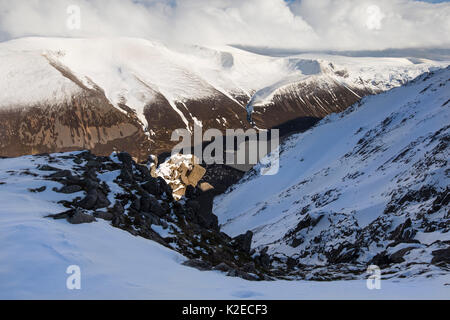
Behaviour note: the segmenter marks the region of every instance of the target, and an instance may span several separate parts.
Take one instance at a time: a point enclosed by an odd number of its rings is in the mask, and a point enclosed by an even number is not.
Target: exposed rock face
[[[313,81],[309,83],[300,83],[290,86],[274,96],[272,103],[266,106],[260,107],[256,107],[253,115],[253,119],[258,127],[265,128],[270,128],[279,127],[296,119],[309,118],[321,119],[330,114],[344,111],[348,107],[359,101],[363,97],[369,94],[376,94],[377,92],[369,89],[349,88],[341,84],[336,81],[331,83],[321,84],[321,80],[317,78],[317,82]]]
[[[142,125],[133,114],[126,114],[120,111],[109,103],[102,93],[91,90],[85,90],[83,94],[73,97],[72,102],[59,105],[49,105],[43,104],[28,108],[7,110],[0,109],[0,155],[12,157],[28,154],[36,154],[89,149],[99,155],[109,155],[115,150],[125,150],[142,160],[147,159],[150,142],[142,129]]]
[[[252,240],[253,234],[253,232],[249,231],[245,232],[247,233],[238,236],[233,239],[237,247],[238,248],[244,252],[249,253],[250,253]]]

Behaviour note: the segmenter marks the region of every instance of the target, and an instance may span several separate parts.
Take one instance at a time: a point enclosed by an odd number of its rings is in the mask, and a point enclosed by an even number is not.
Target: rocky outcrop
[[[188,187],[196,188],[206,173],[206,169],[199,164],[194,155],[184,155],[178,154],[173,156],[163,163],[160,166],[156,171],[156,174],[165,179],[173,191],[173,196],[177,199],[179,199],[185,195]],[[208,185],[203,185],[204,189],[208,189]]]
[[[187,188],[189,197],[184,196],[177,202],[172,196],[172,189],[162,177],[155,178],[151,176],[149,169],[139,164],[126,152],[116,153],[110,157],[96,156],[88,151],[74,153],[36,156],[46,161],[49,165],[39,166],[37,171],[43,173],[35,177],[58,182],[62,186],[52,191],[65,194],[73,200],[60,201],[68,210],[47,217],[55,219],[65,219],[72,224],[94,223],[99,219],[110,221],[112,226],[163,245],[184,255],[187,259],[184,265],[203,270],[219,270],[225,272],[230,276],[239,277],[249,280],[271,279],[271,274],[269,269],[270,259],[265,253],[250,256],[251,232],[240,238],[233,239],[220,231],[217,218],[212,211],[212,198],[208,195],[212,190],[202,191],[199,186],[194,187],[190,184]],[[192,170],[187,176],[190,182],[198,182],[203,171]],[[65,169],[58,169],[50,164],[63,161],[67,164]],[[115,177],[112,181],[103,177]]]

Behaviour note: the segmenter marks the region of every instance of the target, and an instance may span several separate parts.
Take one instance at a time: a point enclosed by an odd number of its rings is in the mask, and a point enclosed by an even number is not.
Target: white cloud
[[[27,36],[63,36],[76,37],[127,36],[157,39],[168,42],[179,42],[203,44],[237,44],[257,46],[284,47],[307,49],[373,49],[423,47],[450,47],[450,3],[432,4],[408,0],[298,0],[287,4],[282,0],[80,0],[0,0],[0,38],[6,39]],[[67,28],[67,7],[71,5],[78,5],[81,10],[81,29]]]

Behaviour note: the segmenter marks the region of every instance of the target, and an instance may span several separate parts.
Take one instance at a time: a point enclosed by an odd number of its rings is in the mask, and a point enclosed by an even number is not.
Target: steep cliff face
[[[158,154],[169,151],[177,143],[170,140],[173,131],[180,128],[192,131],[195,124],[202,126],[204,130],[212,128],[221,130],[250,128],[247,118],[248,109],[253,109],[253,118],[258,128],[274,128],[302,118],[320,119],[331,113],[343,111],[362,97],[397,86],[441,64],[427,60],[411,62],[407,59],[391,58],[353,58],[325,55],[300,55],[288,57],[273,57],[255,54],[230,47],[213,48],[201,47],[189,47],[182,50],[169,48],[160,43],[139,39],[82,39],[26,38],[0,44],[0,72],[5,76],[0,79],[0,156],[7,156],[86,149],[101,154],[109,154],[116,149],[127,151],[141,161],[151,154]]]
[[[1,125],[0,130],[0,155],[12,157],[28,154],[48,153],[90,149],[95,153],[101,155],[109,155],[114,150],[128,150],[138,159],[146,159],[151,144],[139,121],[132,113],[126,114],[113,107],[101,92],[85,91],[81,94],[73,97],[72,101],[57,105],[49,105],[43,104],[21,109],[0,110]]]
[[[331,78],[318,76],[303,82],[296,83],[282,89],[273,96],[270,103],[255,109],[253,119],[258,127],[267,128],[277,127],[285,123],[301,118],[312,118],[321,119],[330,114],[344,111],[345,109],[358,101],[363,97],[371,94],[375,94],[382,91],[368,88],[360,88],[355,86],[351,88]]]

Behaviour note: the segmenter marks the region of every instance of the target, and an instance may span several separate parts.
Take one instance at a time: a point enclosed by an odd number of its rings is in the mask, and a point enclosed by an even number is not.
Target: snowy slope
[[[8,76],[0,79],[1,95],[0,108],[35,105],[45,101],[57,104],[67,100],[81,89],[55,70],[55,66],[68,71],[86,88],[100,88],[113,105],[125,104],[136,112],[142,123],[147,123],[144,113],[145,107],[152,104],[159,93],[165,97],[186,125],[189,121],[176,104],[183,101],[208,99],[221,93],[243,106],[242,98],[251,100],[251,106],[270,104],[273,97],[291,85],[313,79],[319,82],[337,81],[345,86],[361,88],[374,92],[395,87],[437,66],[446,64],[427,60],[413,61],[406,58],[353,58],[325,55],[300,55],[278,58],[255,54],[231,47],[210,48],[198,47],[169,48],[158,42],[132,38],[103,39],[25,38],[0,44],[0,71]],[[26,94],[16,94],[24,90]]]
[[[344,113],[330,115],[308,132],[291,137],[281,148],[279,174],[272,176],[260,176],[257,168],[225,194],[215,199],[214,213],[218,215],[224,231],[231,235],[241,234],[247,230],[254,230],[253,246],[259,248],[269,246],[269,252],[280,256],[281,260],[291,257],[298,263],[308,265],[328,265],[338,263],[364,264],[382,260],[388,264],[395,261],[405,263],[395,271],[409,276],[412,268],[418,273],[433,269],[429,264],[433,257],[432,251],[448,248],[450,239],[449,224],[449,176],[450,72],[449,68],[424,75],[407,85],[373,97],[367,97]]]
[[[187,258],[154,242],[113,227],[103,220],[90,224],[72,225],[64,220],[52,220],[43,217],[49,214],[61,212],[65,208],[56,202],[69,197],[52,191],[52,187],[61,187],[58,183],[33,176],[40,173],[35,166],[48,163],[45,157],[23,157],[14,159],[0,159],[0,183],[0,200],[0,299],[316,299],[444,299],[448,297],[448,287],[444,285],[450,282],[449,275],[434,279],[419,278],[396,281],[382,280],[382,290],[367,290],[365,279],[350,281],[331,282],[291,281],[251,282],[240,279],[228,277],[217,271],[203,272],[180,265]],[[67,290],[66,285],[67,276],[66,270],[70,265],[78,265],[81,269],[81,290]],[[51,165],[63,169],[69,168],[72,163],[61,161]],[[28,189],[46,186],[47,190],[41,193],[30,193]]]

